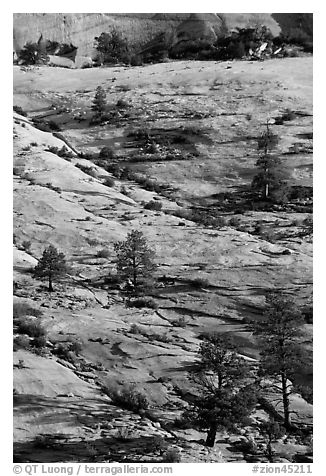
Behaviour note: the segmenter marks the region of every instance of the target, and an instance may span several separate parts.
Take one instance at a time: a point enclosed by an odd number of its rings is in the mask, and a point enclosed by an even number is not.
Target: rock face
[[[14,31],[14,51],[20,50],[28,41],[37,41],[41,35],[50,40],[68,43],[72,43],[77,46],[79,55],[94,55],[94,37],[99,35],[104,31],[109,31],[113,28],[117,28],[133,45],[140,46],[146,43],[160,32],[170,33],[177,30],[177,35],[181,37],[201,38],[213,37],[217,35],[224,34],[235,29],[259,25],[266,25],[276,36],[281,30],[288,31],[292,28],[312,29],[312,14],[269,14],[265,13],[227,14],[208,13],[204,14],[123,14],[97,13],[17,13],[13,15]]]

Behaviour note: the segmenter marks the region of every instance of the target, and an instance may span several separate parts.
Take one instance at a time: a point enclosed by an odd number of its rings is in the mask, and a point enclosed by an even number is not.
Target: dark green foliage
[[[97,173],[95,168],[92,166],[88,166],[81,164],[76,164],[75,166],[81,170],[81,171],[94,178],[98,177],[97,176]]]
[[[57,147],[53,146],[49,146],[48,149],[45,150],[48,151],[63,158],[70,158],[74,157],[73,153],[72,152],[68,150],[66,146],[62,146],[60,149]]]
[[[181,461],[181,456],[179,450],[175,448],[170,448],[164,453],[163,457],[162,462],[167,463],[180,463]]]
[[[37,265],[34,269],[34,275],[35,277],[48,280],[48,290],[53,292],[53,281],[59,278],[67,273],[67,267],[64,254],[59,252],[53,245],[49,245],[43,252],[43,254]]]
[[[43,314],[41,310],[34,308],[30,305],[24,302],[15,302],[13,305],[13,316],[14,320],[23,317],[28,316],[41,317]]]
[[[149,248],[146,240],[142,232],[133,229],[127,236],[126,241],[116,243],[114,247],[117,255],[117,272],[120,278],[126,285],[126,291],[132,294],[138,294],[143,292],[150,287],[153,279],[153,273],[156,269],[156,265],[154,262],[155,256],[155,252]]]
[[[38,43],[27,42],[19,53],[19,61],[26,65],[45,64],[49,59],[46,53]]]
[[[266,42],[270,44],[272,43],[272,35],[268,28],[261,26],[263,27],[249,28],[239,28],[231,33],[231,35],[222,37],[218,39],[216,44],[217,48],[217,54],[216,59],[224,60],[231,59],[240,59],[248,54],[250,49],[253,51],[257,49],[262,43]]]
[[[106,110],[106,94],[104,90],[101,86],[98,86],[96,90],[95,96],[91,107],[92,111],[94,111],[93,119],[101,121],[102,120]]]
[[[110,187],[114,187],[115,183],[115,182],[111,177],[107,177],[103,183],[105,186]]]
[[[265,442],[265,454],[269,462],[274,463],[275,450],[273,450],[272,443],[283,436],[285,434],[285,430],[283,426],[282,426],[277,422],[273,420],[268,420],[270,421],[263,422],[259,424],[259,431],[260,435],[264,438]]]
[[[35,337],[32,341],[31,343],[32,347],[37,347],[35,348],[41,349],[45,347],[46,347],[47,341],[47,340],[45,335],[40,335],[42,336]]]
[[[162,203],[159,201],[152,200],[144,205],[144,208],[150,210],[158,211],[162,210]]]
[[[97,257],[102,258],[107,258],[111,255],[110,254],[109,250],[108,250],[104,248],[100,250],[99,250],[96,255]]]
[[[197,427],[208,430],[206,446],[214,446],[216,433],[219,428],[233,430],[242,425],[248,423],[248,416],[254,407],[257,399],[255,386],[247,383],[251,375],[250,368],[246,361],[238,356],[232,343],[228,338],[217,334],[207,335],[200,346],[199,353],[201,359],[196,370],[192,373],[192,377],[199,386],[201,395],[195,400],[192,408],[184,413],[184,418],[189,420]]]
[[[130,62],[130,54],[127,40],[123,36],[117,29],[113,28],[110,32],[102,32],[100,36],[95,38],[95,46],[99,54],[99,59],[101,63],[117,63],[121,62],[129,64]]]
[[[62,342],[57,343],[53,351],[54,354],[60,358],[72,362],[74,361],[74,356],[79,354],[82,350],[82,346],[81,342],[80,342],[76,340],[72,341],[68,341]]]
[[[19,350],[21,349],[25,350],[29,350],[30,348],[30,339],[25,335],[18,335],[20,336],[16,336],[13,341],[13,350],[14,352]]]
[[[270,152],[275,149],[278,143],[278,137],[272,133],[267,122],[266,130],[258,139],[258,150],[262,152],[256,163],[256,166],[258,171],[252,181],[252,188],[260,193],[262,198],[266,200],[270,200],[276,203],[285,203],[287,200],[289,192],[287,185],[289,173],[282,163],[281,159],[276,155]]]
[[[228,225],[236,228],[241,225],[241,219],[238,217],[232,217],[229,221]]]
[[[14,111],[19,114],[25,117],[27,117],[27,113],[19,106],[18,105],[14,105],[13,108]]]
[[[136,413],[140,412],[141,410],[145,410],[149,407],[149,403],[145,395],[137,391],[135,385],[128,385],[121,389],[115,390],[104,387],[102,389],[103,392],[109,396],[112,400],[113,404],[132,411]]]
[[[142,297],[128,301],[128,307],[141,308],[145,307],[155,309],[159,308],[155,300],[151,298],[143,297]]]
[[[37,118],[33,119],[33,123],[36,128],[44,132],[61,131],[61,128],[55,121],[51,120],[45,121],[47,120],[41,119],[35,119]]]
[[[133,55],[132,57],[131,55],[130,64],[132,66],[142,66],[144,61],[141,55]]]
[[[20,334],[25,334],[31,337],[37,338],[42,337],[46,335],[46,331],[45,330],[38,320],[31,318],[27,318],[25,319],[21,319],[18,323],[17,328],[17,332]]]
[[[281,382],[282,397],[281,402],[283,406],[284,416],[284,424],[287,428],[291,426],[290,417],[291,413],[290,406],[290,396],[292,392],[292,386],[290,382],[301,369],[305,362],[305,358],[301,343],[302,341],[302,326],[304,322],[302,315],[292,298],[280,294],[270,293],[266,298],[267,307],[263,315],[264,319],[252,324],[254,333],[258,338],[261,352],[260,369],[260,375],[264,377],[273,378]]]
[[[193,279],[191,283],[195,288],[199,288],[208,287],[210,286],[210,282],[205,278],[198,277],[198,278]]]
[[[113,149],[107,146],[106,146],[101,149],[99,154],[99,158],[104,159],[114,159],[115,157],[115,153]]]

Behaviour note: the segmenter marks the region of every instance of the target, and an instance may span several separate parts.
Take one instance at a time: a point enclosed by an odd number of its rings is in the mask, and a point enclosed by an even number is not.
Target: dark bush
[[[113,404],[132,411],[137,413],[142,410],[146,410],[149,406],[149,403],[145,395],[137,391],[135,385],[129,385],[117,390],[110,389],[106,387],[102,387],[102,391],[109,396],[112,400]]]
[[[82,344],[78,341],[64,341],[66,342],[61,342],[57,343],[53,351],[54,354],[58,356],[58,357],[68,361],[74,361],[74,355],[79,355],[79,354],[82,349]]]
[[[27,117],[27,113],[19,106],[18,105],[14,105],[13,108],[14,111],[19,114],[25,117]]]
[[[27,316],[40,317],[43,315],[42,311],[33,307],[29,304],[24,302],[15,302],[13,305],[13,317],[14,319],[18,319]]]
[[[99,154],[99,158],[104,159],[114,159],[115,157],[115,153],[112,148],[106,146],[101,149]]]
[[[36,128],[44,132],[61,131],[61,129],[59,125],[54,121],[53,120],[47,121],[46,121],[43,119],[33,119],[33,123]]]
[[[153,200],[145,204],[144,208],[149,210],[153,210],[158,211],[162,210],[162,202]]]
[[[153,309],[157,309],[159,307],[158,306],[154,299],[145,297],[142,297],[128,301],[128,307],[142,308],[145,307]]]
[[[13,345],[13,350],[14,352],[20,350],[20,349],[24,349],[26,350],[30,349],[30,340],[27,336],[23,335],[19,335],[14,338]]]
[[[103,185],[107,186],[108,187],[114,187],[115,183],[115,182],[111,177],[107,177],[103,183]]]
[[[25,334],[31,337],[38,338],[46,335],[46,332],[42,325],[35,319],[29,318],[25,319],[21,319],[18,323],[17,328],[17,332],[21,334]]]
[[[181,456],[179,450],[175,448],[169,448],[163,456],[163,462],[168,463],[180,463],[181,459]]]
[[[143,329],[141,328],[136,324],[132,324],[129,330],[129,333],[134,334],[143,334]]]
[[[132,57],[131,55],[130,64],[132,66],[142,66],[143,64],[143,59],[141,55],[133,55]]]
[[[46,150],[47,151],[59,156],[59,157],[66,158],[70,158],[74,157],[73,153],[72,152],[68,150],[66,146],[62,146],[60,150],[58,147],[53,146],[49,146]]]
[[[241,219],[238,217],[232,217],[229,221],[228,225],[236,228],[236,227],[240,226],[241,222]]]
[[[95,168],[91,166],[87,166],[80,164],[76,164],[75,166],[81,170],[81,171],[94,178],[97,178],[97,173]]]
[[[204,278],[198,277],[200,278],[197,278],[192,281],[192,285],[197,288],[207,287],[211,285],[210,284],[208,280]]]
[[[34,338],[31,343],[32,346],[38,348],[44,348],[46,346],[47,342],[47,340],[45,336],[39,336]]]
[[[99,250],[96,255],[97,257],[102,258],[107,258],[111,255],[110,254],[109,250],[102,248],[104,249]]]

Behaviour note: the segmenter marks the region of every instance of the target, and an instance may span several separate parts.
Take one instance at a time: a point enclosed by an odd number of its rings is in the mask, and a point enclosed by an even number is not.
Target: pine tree
[[[102,87],[98,85],[95,95],[91,109],[94,111],[94,118],[97,119],[101,120],[106,110],[106,94]]]
[[[153,277],[153,273],[156,268],[156,264],[154,262],[155,256],[155,252],[149,248],[146,240],[142,232],[133,229],[127,236],[126,241],[116,243],[114,247],[117,255],[117,272],[120,278],[126,285],[131,294],[139,294],[149,288]]]
[[[266,297],[267,308],[264,314],[264,320],[252,324],[254,333],[258,338],[260,345],[261,352],[260,367],[260,376],[267,377],[273,381],[268,383],[267,386],[275,388],[277,392],[281,392],[281,397],[280,401],[275,403],[282,403],[284,416],[284,425],[287,429],[291,427],[291,419],[290,396],[294,391],[291,381],[299,370],[304,364],[305,360],[301,341],[302,333],[303,317],[292,299],[283,295],[279,295],[272,293]]]
[[[268,123],[266,125],[266,130],[258,139],[258,150],[262,152],[256,163],[256,166],[258,170],[252,181],[252,188],[262,193],[263,199],[271,199],[276,202],[283,202],[286,200],[288,192],[287,185],[289,175],[280,158],[271,152],[276,148],[279,141],[278,136],[272,133]]]
[[[53,281],[59,278],[65,274],[68,269],[66,263],[64,254],[59,252],[54,246],[50,245],[43,251],[43,254],[37,265],[34,269],[34,276],[40,278],[44,278],[48,280],[48,289],[51,293],[53,290]]]
[[[250,367],[245,360],[238,356],[233,345],[228,338],[214,334],[206,337],[200,347],[199,352],[201,359],[196,369],[192,372],[191,377],[199,387],[200,395],[192,403],[192,408],[184,413],[184,418],[197,427],[207,430],[206,446],[214,447],[217,432],[219,428],[232,430],[247,423],[248,417],[256,402],[256,389],[254,385],[248,386],[248,381],[253,378]]]

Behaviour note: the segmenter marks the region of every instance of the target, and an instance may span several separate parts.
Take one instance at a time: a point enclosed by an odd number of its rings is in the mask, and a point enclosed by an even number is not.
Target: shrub
[[[78,355],[79,355],[80,352],[82,348],[82,344],[78,341],[64,341],[66,342],[61,342],[57,343],[53,351],[54,354],[58,356],[58,357],[68,361],[73,361],[73,354]]]
[[[240,226],[241,222],[240,218],[238,217],[232,217],[229,221],[229,226],[235,227],[235,228],[239,226]]]
[[[114,159],[115,157],[115,153],[111,147],[105,146],[100,150],[99,157],[103,159]]]
[[[32,346],[38,348],[42,348],[46,346],[47,342],[47,340],[45,336],[39,336],[34,338],[31,343]]]
[[[25,334],[31,337],[38,338],[46,335],[46,332],[42,325],[36,320],[31,318],[26,318],[28,319],[22,319],[18,322],[17,331],[17,332],[21,334]]]
[[[18,335],[20,336],[16,336],[13,341],[13,350],[14,352],[20,349],[24,349],[26,350],[30,349],[30,340],[27,336],[23,335]]]
[[[53,120],[47,121],[46,121],[42,119],[34,119],[33,122],[34,126],[38,129],[44,132],[61,131],[61,129],[59,125],[54,121]]]
[[[143,332],[142,328],[141,328],[136,324],[132,324],[129,330],[129,333],[134,334],[142,334]]]
[[[43,314],[41,310],[34,308],[29,304],[24,302],[15,302],[13,305],[13,317],[14,319],[18,319],[27,316],[39,317]]]
[[[109,250],[102,248],[104,249],[102,249],[98,251],[96,256],[99,258],[107,258],[111,255],[110,254]]]
[[[192,285],[197,288],[207,287],[210,286],[210,282],[207,279],[199,277],[197,278],[196,278],[192,281]]]
[[[46,150],[47,151],[57,155],[60,157],[65,158],[71,158],[74,156],[72,152],[68,150],[66,146],[62,146],[61,150],[57,147],[53,146],[49,146]]]
[[[159,201],[151,200],[150,202],[146,203],[144,207],[145,209],[158,211],[162,210],[162,203]]]
[[[165,343],[169,343],[172,341],[171,337],[169,337],[167,333],[161,334],[155,333],[151,333],[153,334],[143,334],[151,341],[156,340],[156,341]]]
[[[27,113],[19,106],[18,105],[14,105],[13,108],[14,111],[19,114],[25,117],[27,117]]]
[[[87,166],[80,164],[76,164],[76,167],[80,169],[81,171],[94,178],[97,178],[97,173],[95,168],[91,166]]]
[[[143,59],[141,55],[133,55],[130,60],[130,65],[133,66],[142,66],[143,64]]]
[[[121,109],[125,109],[129,107],[130,105],[127,101],[123,99],[119,99],[116,104],[117,108]]]
[[[31,241],[27,240],[24,240],[22,243],[22,249],[28,253],[30,253]]]
[[[153,309],[157,309],[159,307],[158,306],[154,299],[145,297],[142,297],[128,301],[128,307],[142,308],[145,307]]]
[[[108,187],[114,187],[115,183],[115,182],[111,177],[107,177],[103,183],[103,185],[107,186]]]
[[[110,397],[115,405],[119,406],[126,409],[133,411],[137,413],[141,410],[145,410],[149,407],[149,403],[146,396],[136,390],[135,385],[129,385],[117,390],[112,390],[105,387],[102,388],[102,391]]]
[[[163,462],[170,463],[180,463],[181,459],[181,456],[179,450],[175,448],[169,448],[166,452],[163,457]]]
[[[186,327],[188,323],[184,316],[182,316],[176,320],[174,320],[171,322],[173,326],[178,327],[182,327],[182,328]]]

